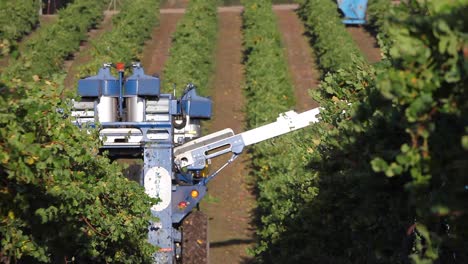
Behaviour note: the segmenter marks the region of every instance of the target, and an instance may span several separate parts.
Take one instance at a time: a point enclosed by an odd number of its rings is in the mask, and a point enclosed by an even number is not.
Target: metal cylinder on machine
[[[126,102],[127,110],[127,121],[130,122],[140,122],[144,121],[145,109],[144,103],[144,99],[142,97],[134,96],[133,97],[129,97],[125,98]]]
[[[99,122],[116,122],[117,120],[117,98],[113,97],[103,96],[101,96],[97,105],[98,116]]]

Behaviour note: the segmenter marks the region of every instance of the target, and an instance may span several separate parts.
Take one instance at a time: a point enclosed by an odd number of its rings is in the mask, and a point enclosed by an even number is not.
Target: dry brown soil
[[[146,42],[142,56],[141,62],[147,74],[156,74],[163,80],[163,71],[165,63],[169,55],[169,51],[171,44],[172,36],[176,29],[177,24],[183,16],[184,12],[171,12],[171,10],[186,10],[184,9],[188,4],[188,0],[168,0],[163,2],[160,11],[159,26],[154,28],[152,34],[152,38]]]
[[[369,63],[373,63],[377,62],[381,60],[381,53],[376,40],[368,31],[366,31],[364,27],[358,26],[347,26],[347,30],[350,34],[355,42],[362,52]]]
[[[254,231],[252,223],[255,198],[251,191],[247,182],[248,170],[248,161],[246,155],[241,155],[234,163],[229,166],[213,180],[208,184],[209,199],[205,199],[201,204],[201,209],[208,215],[209,219],[210,263],[246,263],[250,260],[245,251],[249,246],[253,246],[254,238]],[[243,113],[244,101],[243,93],[242,36],[241,28],[242,24],[240,13],[236,10],[219,12],[219,25],[218,44],[216,52],[216,67],[211,92],[214,104],[213,117],[210,126],[210,133],[231,127],[235,133],[243,132],[245,126]],[[230,156],[214,160],[211,166],[212,170],[221,166]]]
[[[163,69],[166,61],[169,55],[169,50],[171,42],[172,36],[176,28],[178,21],[183,17],[183,13],[164,13],[162,8],[160,15],[160,26],[153,28],[152,39],[148,40],[145,46],[143,53],[141,62],[147,74],[155,74],[159,75],[162,80],[163,77]]]
[[[278,25],[282,35],[282,40],[285,47],[285,52],[287,56],[290,74],[292,78],[295,87],[296,109],[300,112],[316,107],[318,107],[318,103],[311,99],[308,90],[316,88],[319,82],[320,74],[315,65],[315,60],[312,54],[313,52],[310,47],[308,38],[305,35],[305,29],[303,24],[293,9],[276,9],[275,13],[278,19]]]

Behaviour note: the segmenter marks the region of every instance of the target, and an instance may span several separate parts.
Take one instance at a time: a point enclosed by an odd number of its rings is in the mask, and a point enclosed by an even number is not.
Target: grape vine
[[[170,50],[170,55],[164,69],[164,78],[163,83],[167,92],[171,92],[174,85],[178,94],[181,94],[188,83],[192,83],[196,85],[199,93],[205,96],[208,94],[210,75],[213,71],[213,59],[216,42],[218,25],[217,10],[217,2],[213,0],[194,0],[189,3],[186,13],[177,27],[176,31],[173,36],[173,41]]]

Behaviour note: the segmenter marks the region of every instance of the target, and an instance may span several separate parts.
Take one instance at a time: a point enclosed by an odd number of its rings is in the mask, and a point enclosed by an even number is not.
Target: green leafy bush
[[[387,22],[390,15],[390,10],[393,8],[400,8],[395,6],[395,4],[392,5],[392,1],[388,0],[371,0],[368,4],[367,14],[368,26],[370,29],[377,33],[376,35],[377,41],[384,59],[388,56],[388,50],[392,44],[392,40],[389,36],[388,29],[389,26]]]
[[[100,38],[92,41],[92,48],[89,55],[94,59],[92,61],[80,67],[80,77],[95,75],[103,63],[118,62],[130,63],[139,60],[145,41],[151,37],[152,30],[159,22],[159,1],[149,0],[138,0],[132,1],[128,0],[124,2],[120,12],[112,19],[112,30],[103,34]]]
[[[244,1],[245,10],[243,15],[245,58],[245,68],[246,82],[245,93],[247,100],[247,114],[248,126],[252,128],[270,122],[276,118],[279,113],[289,110],[295,105],[295,100],[293,96],[293,88],[289,74],[280,35],[278,29],[275,15],[271,10],[272,6],[270,1],[264,0],[257,1]]]
[[[17,40],[32,31],[38,23],[40,3],[38,0],[30,1],[32,0],[4,0],[0,2],[0,56],[8,54],[17,47]]]
[[[467,137],[468,115],[468,74],[468,27],[465,16],[468,11],[468,0],[459,1],[440,1],[426,2],[410,1],[409,12],[395,14],[390,21],[389,34],[395,43],[389,51],[393,67],[379,76],[377,86],[383,97],[391,102],[400,115],[399,125],[406,135],[405,140],[394,138],[395,144],[386,152],[372,160],[373,169],[390,177],[408,178],[405,188],[409,195],[409,203],[413,208],[420,236],[415,241],[416,250],[412,252],[411,259],[416,263],[441,262],[457,261],[464,262],[468,261],[468,245],[467,234],[468,185],[467,164],[468,151],[462,140]]]
[[[174,84],[178,95],[182,93],[188,83],[192,83],[197,86],[198,93],[207,96],[211,73],[213,72],[214,50],[216,43],[218,23],[217,16],[217,1],[213,0],[194,0],[189,2],[187,10],[184,16],[177,26],[176,31],[173,36],[172,43],[169,53],[171,53],[166,63],[164,70],[164,78],[163,82],[166,88],[166,92],[171,92]]]
[[[377,30],[381,29],[385,26],[385,22],[388,17],[391,8],[392,2],[391,0],[370,0],[368,1],[367,12],[367,21],[370,26],[375,28]]]
[[[26,80],[32,80],[34,75],[44,78],[51,78],[53,74],[60,72],[63,66],[63,61],[79,48],[80,42],[86,38],[86,32],[97,24],[103,18],[103,10],[106,1],[84,0],[78,0],[66,7],[66,8],[59,11],[59,17],[57,22],[49,26],[42,28],[37,36],[27,41],[25,50],[18,59],[12,62],[3,74],[4,79],[10,80],[14,78],[20,78]]]
[[[273,263],[284,263],[286,258],[280,260],[279,255],[288,256],[294,246],[290,244],[285,246],[280,244],[287,222],[296,216],[301,207],[297,196],[312,197],[316,194],[317,189],[309,184],[314,180],[314,176],[305,169],[309,159],[310,150],[305,142],[312,141],[311,134],[306,131],[302,131],[255,145],[251,150],[252,171],[258,194],[257,195],[259,223],[257,233],[260,244],[254,249],[258,262]],[[245,70],[246,82],[245,93],[247,100],[246,110],[248,127],[253,128],[274,121],[280,113],[290,110],[295,105],[293,89],[275,16],[272,10],[271,2],[264,0],[244,1],[245,10],[243,15],[245,56]],[[294,259],[287,259],[294,262]]]
[[[331,71],[336,71],[337,69],[350,67],[354,65],[355,60],[365,60],[351,37],[347,32],[339,17],[337,6],[334,1],[324,0],[310,0],[304,2],[300,7],[299,13],[303,19],[317,55],[318,65],[324,73]]]
[[[19,83],[0,84],[0,244],[0,261],[7,263],[13,262],[30,263],[60,263],[64,262],[87,263],[151,263],[151,254],[156,249],[147,242],[147,228],[151,215],[149,208],[155,201],[147,196],[139,185],[123,177],[119,166],[110,164],[107,158],[98,154],[99,142],[96,133],[88,134],[74,126],[64,115],[69,114],[67,107],[60,95],[61,86],[53,82]],[[65,109],[63,113],[56,109]]]
[[[123,177],[121,167],[112,163],[104,156],[98,155],[99,141],[96,133],[89,134],[76,128],[64,115],[69,115],[68,104],[62,100],[63,88],[50,81],[30,83],[21,82],[18,78],[28,80],[33,73],[30,68],[17,66],[7,76],[14,81],[0,87],[0,137],[0,172],[2,180],[0,184],[0,235],[1,241],[0,261],[21,261],[32,263],[44,262],[107,263],[152,263],[152,255],[157,249],[147,242],[147,228],[152,216],[149,209],[156,201],[148,197],[141,186]],[[42,77],[49,77],[61,71],[62,56],[71,51],[72,41],[79,41],[78,35],[85,32],[95,19],[102,14],[102,3],[94,1],[77,1],[60,13],[59,25],[45,31],[44,36],[31,42],[29,54],[41,58],[48,57],[57,59],[57,64],[52,67],[45,62]],[[149,30],[157,16],[157,1],[126,1],[133,5],[114,19],[120,23],[113,36],[123,43],[115,52],[116,56],[134,58],[145,37],[138,34]],[[53,33],[71,37],[70,42],[65,42],[56,53],[50,54],[41,41],[48,39],[53,44],[55,40],[48,38]],[[58,29],[67,29],[72,32],[64,32]],[[63,114],[55,109],[65,109]],[[154,10],[147,8],[154,4]],[[148,25],[143,27],[140,23]]]
[[[272,208],[297,208],[289,214],[268,210],[272,214],[262,216],[269,219],[284,217],[271,230],[272,238],[263,244],[261,259],[267,263],[283,263],[288,261],[298,263],[461,263],[468,262],[466,225],[467,221],[467,161],[468,154],[467,141],[467,49],[466,25],[463,21],[468,7],[466,0],[422,2],[415,1],[394,10],[389,18],[389,36],[393,41],[388,62],[371,67],[359,59],[350,60],[350,67],[327,68],[333,73],[325,75],[319,90],[313,97],[321,104],[321,123],[311,128],[311,134],[304,141],[310,160],[308,166],[310,181],[304,181],[302,189],[289,190],[295,185],[279,185],[269,191],[272,202],[268,205]],[[294,174],[284,170],[287,178]],[[334,52],[334,48],[322,48]],[[301,190],[316,190],[309,193]],[[274,160],[283,166],[288,165]],[[315,41],[321,45],[326,42]]]

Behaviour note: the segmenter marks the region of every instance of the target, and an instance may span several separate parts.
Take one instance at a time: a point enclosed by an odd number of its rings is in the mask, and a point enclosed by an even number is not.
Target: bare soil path
[[[366,29],[360,26],[347,26],[347,30],[368,61],[369,63],[373,63],[377,62],[381,60],[381,53],[376,40]]]
[[[210,264],[221,263],[225,264],[236,263],[248,263],[250,260],[246,252],[247,248],[254,245],[254,227],[252,223],[255,198],[251,191],[247,182],[248,172],[248,161],[246,155],[241,155],[235,162],[228,167],[208,185],[210,197],[202,202],[200,208],[209,216]],[[214,78],[212,82],[212,97],[214,102],[213,119],[210,125],[211,133],[228,127],[233,129],[236,134],[245,129],[243,109],[244,105],[244,98],[242,89],[243,83],[242,46],[242,21],[240,12],[236,10],[227,10],[219,13],[219,23],[218,44],[216,52],[216,68]],[[229,157],[219,160],[214,160],[211,166],[212,170],[221,166]]]
[[[176,29],[177,24],[184,14],[184,12],[169,12],[166,10],[185,10],[188,4],[188,0],[167,0],[161,4],[159,22],[159,26],[154,28],[152,34],[152,38],[146,42],[142,55],[141,62],[147,74],[157,74],[162,81],[163,77],[163,71],[165,63],[169,55],[169,51],[172,40],[172,36]]]
[[[315,65],[315,60],[313,56],[313,52],[308,41],[308,38],[304,35],[305,31],[304,25],[300,20],[295,11],[291,9],[275,9],[275,13],[278,19],[278,25],[282,35],[283,44],[285,47],[285,51],[288,61],[290,74],[293,80],[295,89],[296,105],[296,110],[301,112],[319,106],[309,95],[309,89],[313,89],[316,88],[320,80],[320,74]]]
[[[92,58],[88,51],[92,46],[91,40],[95,39],[99,37],[106,32],[112,30],[112,17],[117,13],[113,11],[104,11],[104,17],[102,21],[97,28],[88,31],[87,36],[87,40],[82,42],[78,51],[73,55],[71,59],[64,62],[64,71],[68,73],[64,81],[64,84],[67,89],[75,89],[77,83],[79,67],[80,66],[89,62]]]
[[[178,21],[183,17],[183,13],[166,13],[160,12],[160,26],[153,28],[152,38],[148,40],[145,46],[142,57],[142,64],[147,74],[157,74],[162,80],[163,76],[162,70],[169,55],[169,50],[172,40],[172,36],[175,31]],[[163,11],[164,9],[160,10]]]

